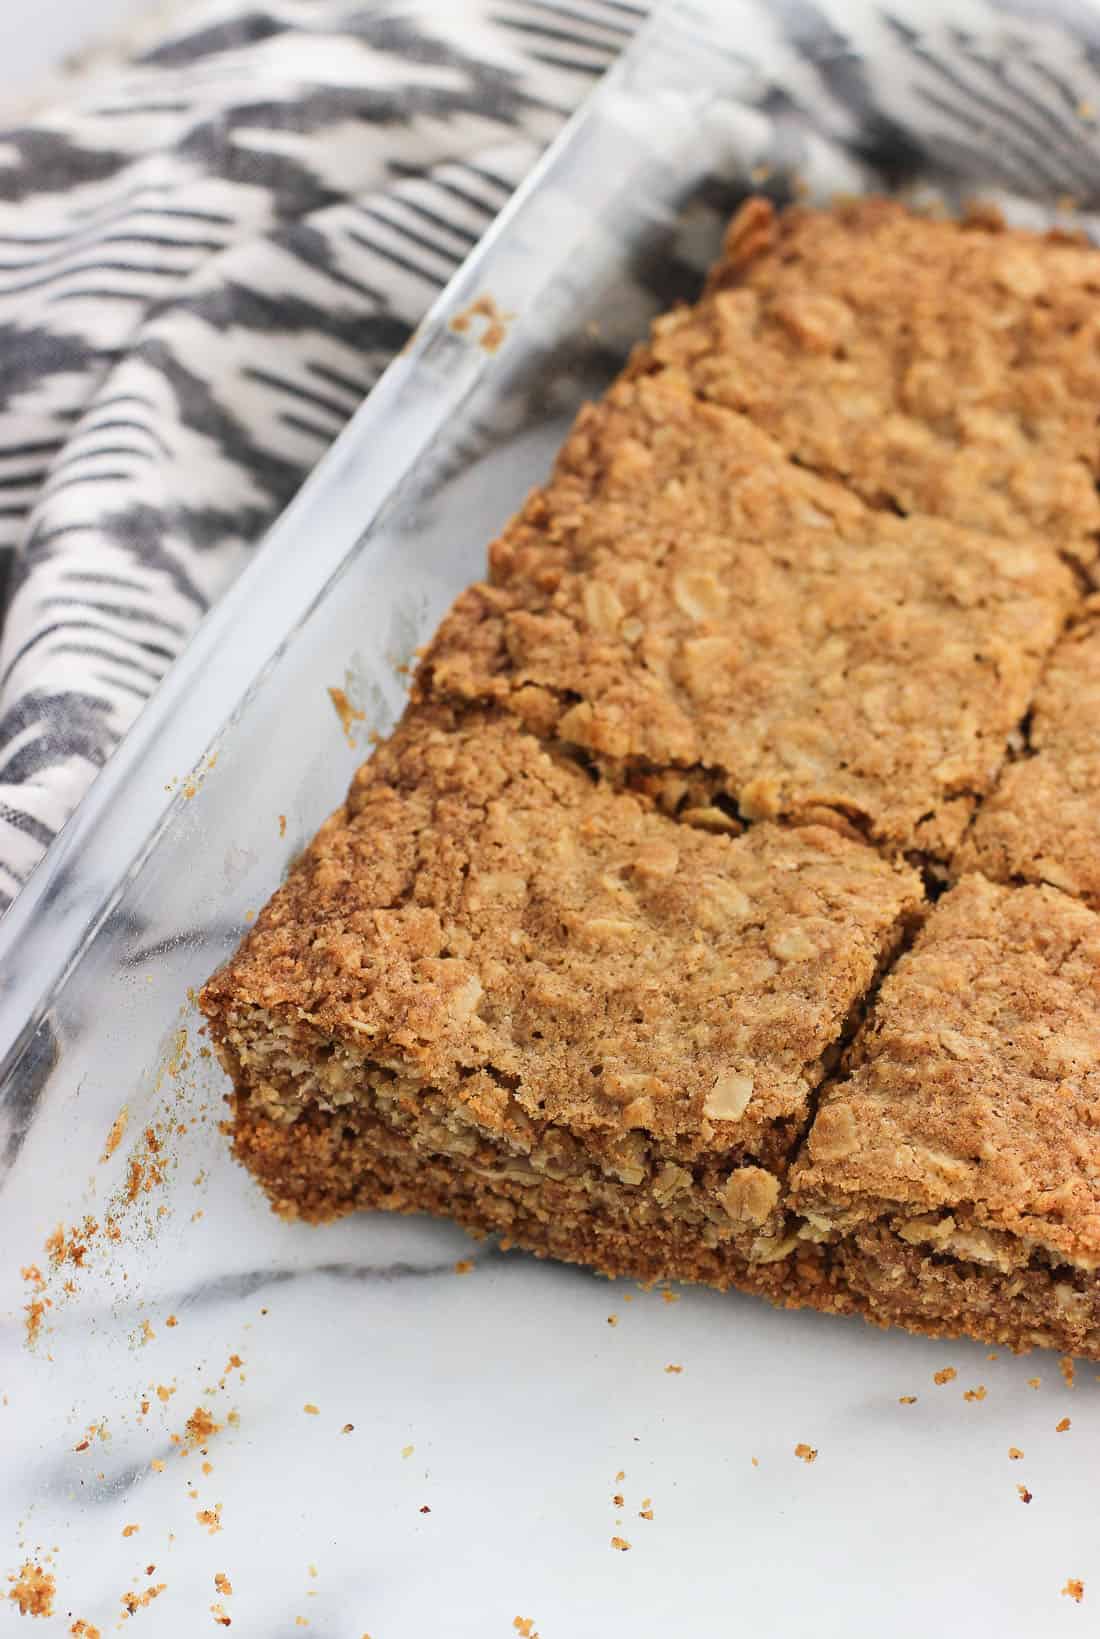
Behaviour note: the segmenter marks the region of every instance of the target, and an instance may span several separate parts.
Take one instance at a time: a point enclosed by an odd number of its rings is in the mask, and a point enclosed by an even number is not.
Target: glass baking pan
[[[1094,1372],[958,1343],[941,1344],[702,1291],[646,1291],[480,1244],[433,1220],[364,1216],[319,1230],[279,1223],[228,1156],[219,1127],[223,1089],[188,995],[227,954],[403,704],[407,664],[457,591],[482,569],[485,543],[544,471],[578,403],[605,384],[655,309],[695,290],[729,211],[753,185],[782,198],[887,187],[1000,197],[1024,220],[1052,220],[1072,198],[1086,227],[1096,185],[1099,17],[1084,8],[890,5],[664,5],[514,199],[176,666],[0,927],[0,1570],[0,1627],[53,1603],[36,1632],[76,1634],[132,1621],[151,1634],[192,1635],[227,1621],[244,1634],[388,1639],[700,1635],[1028,1635],[1077,1631],[1100,1592],[1100,1523],[1094,1478],[1100,1407]]]

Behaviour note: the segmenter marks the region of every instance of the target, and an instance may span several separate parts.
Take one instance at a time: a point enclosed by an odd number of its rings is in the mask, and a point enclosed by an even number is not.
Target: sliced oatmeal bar
[[[872,1320],[938,1335],[964,1333],[1015,1348],[1043,1345],[1095,1357],[1100,1350],[1100,916],[1052,888],[997,886],[974,874],[947,893],[935,907],[916,942],[885,980],[869,1019],[853,1045],[847,1072],[828,1089],[792,1179],[792,1205],[829,1250],[831,1276]]]
[[[639,1277],[674,1276],[747,1286],[793,1302],[820,1277],[820,1249],[785,1238],[779,1193],[788,1158],[809,1120],[810,1104],[877,975],[921,910],[919,877],[826,828],[758,826],[742,837],[718,836],[676,824],[636,796],[602,787],[570,761],[556,761],[514,722],[415,709],[357,776],[346,806],[329,820],[230,962],[200,996],[218,1054],[235,1081],[234,1147],[284,1214],[317,1220],[366,1206],[445,1212],[475,1231],[499,1230],[524,1247]]]
[[[1048,882],[1100,909],[1100,599],[1091,599],[1051,656],[1028,722],[1027,740],[1020,759],[1006,766],[998,786],[983,807],[959,858],[959,865],[997,879]]]
[[[635,355],[635,370],[676,369],[705,398],[743,412],[809,469],[839,478],[874,505],[936,515],[1005,535],[1045,535],[1083,565],[1096,566],[1100,511],[1100,448],[1095,411],[1100,393],[1100,251],[1078,236],[1008,231],[991,213],[961,223],[914,214],[896,202],[872,197],[825,211],[797,208],[778,213],[760,198],[745,205],[727,232],[725,260],[714,270],[704,301],[658,320],[651,343]]]
[[[677,378],[657,376],[619,385],[581,416],[553,477],[491,549],[492,582],[463,594],[428,651],[416,684],[421,695],[497,704],[516,714],[536,733],[580,749],[617,780],[656,792],[667,807],[715,826],[769,817],[840,824],[893,852],[949,859],[979,800],[992,786],[1076,593],[1071,572],[1041,543],[1000,538],[936,519],[885,515],[794,466],[743,417],[699,401]]]

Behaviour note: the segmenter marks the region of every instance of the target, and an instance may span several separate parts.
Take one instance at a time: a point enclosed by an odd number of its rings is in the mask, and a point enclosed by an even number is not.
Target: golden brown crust
[[[658,321],[651,344],[638,352],[634,369],[675,368],[703,397],[744,413],[808,468],[841,479],[872,504],[931,514],[1004,535],[1048,537],[1083,564],[1095,564],[1100,523],[1100,448],[1094,406],[1100,398],[1100,251],[1078,238],[995,229],[989,217],[964,223],[915,215],[896,202],[870,198],[825,212],[794,208],[777,216],[763,200],[751,201],[729,229],[726,258],[712,274],[707,300]]]
[[[819,826],[790,831],[764,825],[733,839],[675,825],[634,796],[603,788],[573,764],[554,760],[514,723],[417,708],[358,774],[346,809],[328,822],[232,960],[202,992],[202,1007],[238,1069],[275,1029],[290,1056],[304,1055],[300,1079],[257,1066],[249,1091],[289,1114],[309,1100],[338,1104],[369,1096],[362,1067],[438,1090],[474,1122],[529,1143],[549,1124],[573,1133],[692,1135],[702,1148],[785,1151],[807,1116],[809,1098],[856,1007],[922,900],[917,875]]]
[[[1100,1266],[1100,916],[1050,887],[1000,887],[976,875],[967,877],[936,905],[915,943],[885,979],[871,1015],[851,1050],[850,1072],[827,1090],[792,1180],[794,1207],[841,1228],[891,1215],[918,1244],[947,1256],[978,1255],[1006,1268],[1042,1249],[1066,1263]]]
[[[1100,910],[1100,600],[1092,599],[1050,658],[1031,713],[1023,756],[1005,768],[997,788],[984,806],[956,864],[959,871],[978,869],[991,878],[1051,883]]]
[[[493,548],[494,583],[461,596],[426,654],[419,692],[498,704],[520,716],[534,731],[581,748],[618,777],[634,783],[651,770],[694,769],[749,820],[839,814],[888,852],[918,852],[946,861],[961,839],[977,801],[989,791],[1075,594],[1071,574],[1041,545],[1002,539],[935,520],[879,514],[787,463],[743,418],[698,402],[675,381],[658,376],[620,385],[582,417],[552,482]]]
[[[1100,905],[1100,607],[1083,608],[1061,556],[1099,572],[1100,252],[1070,238],[1009,233],[991,219],[933,223],[880,200],[780,217],[756,200],[736,217],[702,303],[664,319],[601,404],[583,409],[550,477],[491,549],[491,580],[460,598],[418,672],[414,705],[200,1000],[235,1089],[233,1146],[284,1214],[317,1220],[362,1207],[446,1212],[471,1229],[614,1274],[693,1279],[929,1332],[1100,1355],[1100,914],[1071,896]],[[962,877],[930,913],[904,853]]]

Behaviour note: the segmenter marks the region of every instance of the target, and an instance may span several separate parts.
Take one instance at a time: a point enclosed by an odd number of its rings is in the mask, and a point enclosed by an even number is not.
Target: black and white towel
[[[210,604],[226,586],[544,146],[632,34],[645,9],[626,0],[373,0],[195,0],[171,35],[73,99],[0,136],[0,894],[0,909],[11,900]]]
[[[173,33],[0,140],[0,904],[5,909],[213,600],[217,598],[544,146],[645,18],[647,0],[186,0]],[[1066,191],[1091,209],[1098,197],[1100,12],[1077,0],[700,0],[736,26],[746,96],[783,154],[794,130],[811,131],[860,158],[887,156],[886,174],[964,172],[1046,200]]]

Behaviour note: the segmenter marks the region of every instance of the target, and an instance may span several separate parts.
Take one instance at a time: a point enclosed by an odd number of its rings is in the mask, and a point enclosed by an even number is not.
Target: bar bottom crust
[[[260,1182],[280,1215],[319,1223],[362,1208],[445,1216],[478,1237],[497,1233],[505,1246],[642,1282],[676,1280],[761,1296],[778,1307],[860,1316],[870,1323],[938,1337],[970,1337],[1019,1352],[1042,1346],[1083,1357],[1100,1358],[1100,1291],[1093,1275],[1037,1257],[1019,1268],[1000,1269],[909,1243],[888,1219],[859,1226],[837,1239],[814,1241],[811,1226],[792,1218],[789,1233],[762,1241],[710,1224],[702,1190],[660,1203],[650,1191],[590,1174],[571,1180],[524,1177],[514,1158],[482,1152],[472,1165],[424,1148],[368,1111],[309,1112],[289,1127],[256,1112],[244,1095],[235,1098],[232,1140],[237,1157]]]

